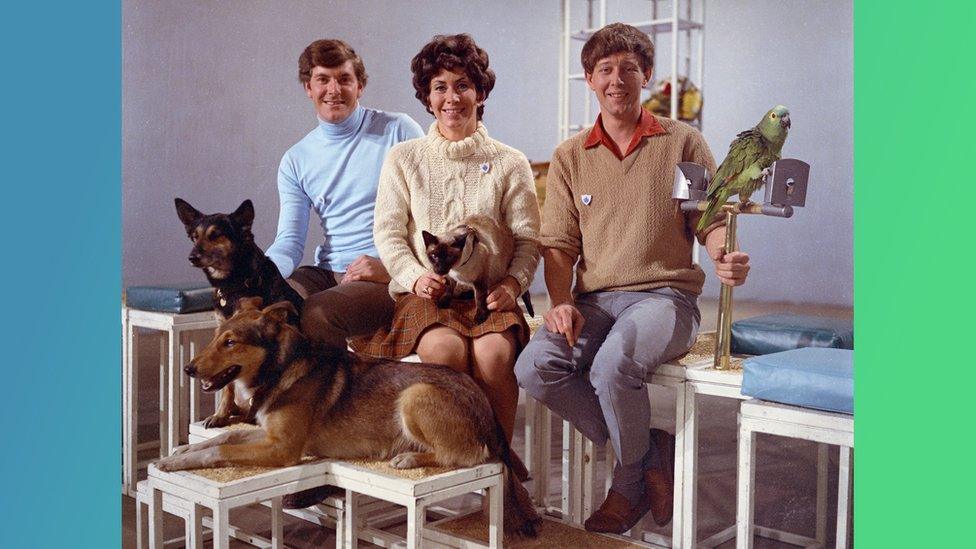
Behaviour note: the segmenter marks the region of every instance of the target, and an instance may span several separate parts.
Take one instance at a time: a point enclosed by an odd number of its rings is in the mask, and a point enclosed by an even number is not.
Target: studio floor
[[[757,456],[756,522],[761,525],[809,536],[813,536],[816,474],[816,445],[810,442],[759,435]],[[735,516],[736,448],[736,415],[739,402],[724,398],[700,396],[698,502],[697,506],[698,540],[703,539],[733,524]],[[735,302],[734,320],[765,313],[786,312],[852,319],[852,309],[844,307],[800,305],[783,303]],[[334,531],[288,516],[285,520],[285,541],[288,546],[298,549],[336,546]],[[155,426],[152,420],[157,412],[153,394],[158,389],[158,379],[149,374],[140,377],[140,394],[147,396],[140,401],[140,435],[151,439]],[[674,390],[651,386],[652,421],[655,426],[674,432]],[[249,530],[265,535],[270,531],[270,518],[266,508],[243,509],[231,513],[231,523],[247,525]],[[550,484],[553,502],[558,502],[562,422],[554,416]],[[124,548],[136,548],[135,517],[135,499],[122,495],[122,539]],[[838,451],[834,446],[829,455],[828,509],[835,510],[837,490],[836,482]],[[717,316],[717,300],[701,300],[702,330],[714,330]],[[183,525],[180,519],[166,514],[165,539],[183,535]],[[513,446],[518,450],[524,448],[523,430],[524,406],[520,406],[519,417]],[[760,549],[790,548],[795,546],[756,537],[755,548]],[[828,513],[827,548],[834,545],[833,533],[835,529],[832,513]],[[474,495],[452,501],[457,508],[474,505]],[[405,524],[397,524],[388,529],[401,535],[405,533]],[[671,526],[652,530],[669,536]],[[732,540],[718,547],[722,549],[733,548],[736,543]],[[251,547],[235,540],[230,547]],[[145,345],[143,349],[155,349],[154,345]],[[537,304],[545,298],[535,298]],[[364,548],[372,545],[360,542]]]

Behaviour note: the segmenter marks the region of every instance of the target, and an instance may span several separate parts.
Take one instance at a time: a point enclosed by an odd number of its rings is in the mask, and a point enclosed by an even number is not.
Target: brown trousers
[[[348,338],[369,335],[381,328],[390,326],[395,304],[388,292],[388,285],[376,282],[358,281],[340,284],[343,274],[314,266],[302,266],[295,270],[287,281],[305,300],[301,317],[301,327],[304,334],[314,342],[345,348]]]

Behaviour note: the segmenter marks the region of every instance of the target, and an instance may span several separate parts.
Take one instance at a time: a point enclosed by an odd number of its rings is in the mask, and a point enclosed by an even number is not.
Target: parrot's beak
[[[791,127],[791,123],[790,116],[789,114],[786,114],[781,117],[780,122],[781,127],[788,129]]]

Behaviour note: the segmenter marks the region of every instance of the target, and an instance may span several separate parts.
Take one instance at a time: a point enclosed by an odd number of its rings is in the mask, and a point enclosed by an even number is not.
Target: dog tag
[[[220,297],[219,303],[221,307],[224,307],[228,304],[227,303],[226,299],[222,297],[221,299]]]
[[[581,196],[581,200],[583,204],[589,206],[592,200],[592,196],[588,194],[585,194]]]
[[[490,164],[487,162],[480,164],[480,168],[481,172],[487,174],[490,170]]]

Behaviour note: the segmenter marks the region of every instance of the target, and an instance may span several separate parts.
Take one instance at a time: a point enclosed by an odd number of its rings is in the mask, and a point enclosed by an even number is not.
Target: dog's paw
[[[186,445],[181,445],[174,448],[169,456],[177,456],[183,454],[191,450],[191,444],[184,444]]]
[[[181,470],[180,465],[182,461],[178,456],[174,455],[168,457],[162,458],[154,463],[155,467],[161,471],[168,472]]]
[[[395,469],[413,469],[421,466],[418,458],[418,454],[413,452],[405,452],[393,457],[389,462],[390,466]]]
[[[239,419],[236,419],[232,416],[227,416],[218,414],[214,414],[205,419],[203,423],[204,427],[209,429],[223,427],[239,422]]]

